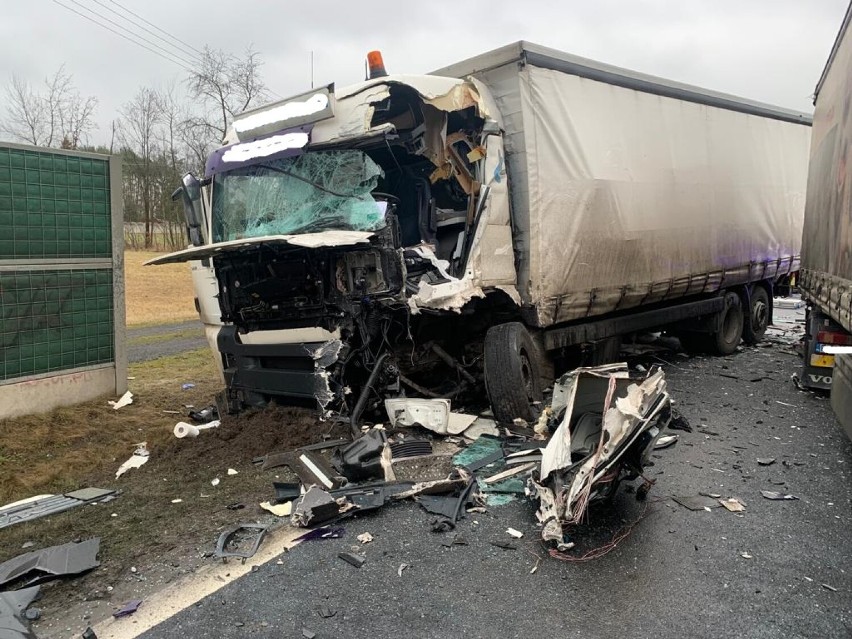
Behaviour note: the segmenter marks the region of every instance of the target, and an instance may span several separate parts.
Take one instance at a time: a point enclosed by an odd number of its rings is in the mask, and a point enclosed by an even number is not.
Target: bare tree
[[[36,93],[24,79],[14,75],[6,90],[6,116],[1,126],[2,131],[16,139],[39,146],[60,146],[64,148],[75,149],[84,142],[89,133],[96,127],[94,116],[98,101],[94,96],[83,97],[74,85],[72,76],[67,73],[63,64],[52,77],[44,79],[44,93]]]
[[[202,63],[196,71],[191,72],[188,82],[189,93],[196,99],[202,99],[207,111],[204,116],[196,119],[194,126],[199,129],[207,129],[210,136],[215,135],[219,143],[225,135],[229,121],[236,115],[266,99],[267,93],[260,74],[262,64],[258,53],[249,47],[241,58],[221,50],[205,47],[202,57]]]
[[[162,107],[159,96],[155,90],[142,87],[131,101],[122,107],[119,125],[120,139],[124,148],[134,154],[136,160],[128,168],[132,178],[136,180],[141,201],[143,218],[145,225],[145,248],[151,247],[153,240],[153,216],[154,182],[158,169],[155,164],[158,151],[158,128],[162,120]]]

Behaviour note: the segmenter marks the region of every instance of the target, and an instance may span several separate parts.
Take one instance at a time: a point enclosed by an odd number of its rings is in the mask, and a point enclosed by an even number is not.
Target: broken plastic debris
[[[136,448],[132,456],[119,467],[116,473],[116,478],[119,477],[131,468],[138,468],[147,462],[150,454],[147,448],[147,442],[142,442],[136,445]]]
[[[742,553],[741,552],[741,557],[745,558],[746,559],[750,559],[754,557],[750,554],[746,552]]]
[[[170,500],[172,504],[175,504],[182,503],[183,500],[179,498],[178,498]]]
[[[181,387],[183,391],[184,390],[188,390],[196,387],[194,383],[183,383]]]
[[[826,583],[822,583],[821,585],[823,588],[832,592],[837,592],[837,588],[834,587]]]
[[[771,500],[796,500],[799,498],[791,494],[785,494],[775,491],[760,490],[760,492],[764,498]]]
[[[232,468],[228,468],[227,471],[227,475],[232,476],[237,475],[238,473],[238,471]]]
[[[654,449],[657,450],[668,448],[677,442],[680,436],[676,435],[668,435],[659,437],[654,445]]]
[[[399,567],[397,572],[399,577],[402,577],[402,574],[405,569],[409,567],[409,564],[405,563],[401,563]]]
[[[374,540],[373,536],[368,532],[357,535],[357,540],[362,544],[370,543]]]
[[[292,506],[293,502],[289,501],[281,504],[272,504],[268,501],[259,504],[261,508],[277,516],[282,517],[290,516],[292,511]]]
[[[517,539],[519,539],[523,537],[523,532],[517,530],[513,528],[509,527],[506,531],[509,535]]]
[[[213,478],[215,479],[211,480],[211,485],[214,486],[214,487],[219,485],[220,481],[220,479],[218,478]]]
[[[133,395],[131,391],[126,391],[119,400],[115,401],[111,400],[107,402],[113,409],[113,410],[117,410],[123,407],[133,403]]]
[[[720,499],[719,501],[721,505],[731,512],[741,512],[745,510],[745,504],[736,498],[730,498],[728,499]]]
[[[291,522],[294,526],[305,527],[324,522],[338,515],[340,511],[340,507],[336,500],[328,493],[313,484],[294,504],[291,517]]]
[[[128,616],[136,612],[139,607],[143,602],[142,600],[130,600],[121,608],[117,611],[113,613],[113,617],[118,618]]]
[[[774,458],[757,458],[757,463],[762,466],[768,466],[774,463],[775,463],[776,459]]]

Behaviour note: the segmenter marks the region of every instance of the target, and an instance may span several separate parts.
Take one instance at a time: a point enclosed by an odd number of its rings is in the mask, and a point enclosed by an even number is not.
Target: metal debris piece
[[[774,464],[776,460],[775,458],[757,458],[756,462],[757,460],[758,465],[764,466],[768,466]]]
[[[357,535],[357,540],[362,544],[370,543],[374,540],[373,536],[368,532]]]
[[[497,547],[501,548],[505,550],[517,550],[517,545],[511,542],[499,541],[491,541],[490,544]]]
[[[401,441],[390,444],[391,455],[393,461],[429,456],[433,454],[432,442],[426,439],[406,438]]]
[[[95,488],[85,488],[62,495],[39,495],[5,505],[0,508],[0,529],[19,523],[62,512],[84,504],[96,502],[115,494],[116,490]]]
[[[22,581],[29,586],[60,577],[80,574],[101,565],[97,560],[100,538],[93,538],[79,543],[72,542],[62,545],[50,547],[17,556],[0,564],[0,585]]]
[[[822,583],[821,585],[823,588],[832,592],[837,592],[838,589],[826,583]]]
[[[505,470],[482,480],[486,484],[492,484],[501,481],[510,477],[530,471],[537,466],[538,466],[539,462],[531,462],[526,464],[521,465],[511,468]]]
[[[353,566],[359,569],[365,562],[365,557],[353,553],[343,552],[338,554],[338,557]]]
[[[720,499],[719,501],[724,508],[731,512],[741,512],[745,511],[745,504],[736,498],[730,498],[728,499]]]
[[[143,602],[143,600],[131,600],[126,603],[118,610],[114,612],[112,616],[115,618],[119,618],[131,615],[137,611],[139,607]]]
[[[137,444],[132,456],[119,467],[116,473],[116,479],[132,468],[138,468],[148,461],[150,453],[147,448],[147,442],[142,442]]]
[[[721,506],[718,500],[713,498],[702,496],[675,496],[671,498],[681,505],[693,511],[697,511],[715,508]]]
[[[29,605],[39,597],[40,586],[33,587],[9,592],[0,592],[0,637],[11,639],[36,639],[36,635],[28,626],[25,614]]]
[[[265,525],[253,523],[248,523],[244,524],[238,524],[222,532],[217,542],[215,552],[215,556],[219,558],[237,557],[244,560],[253,556],[257,551],[269,527]],[[254,531],[254,538],[250,546],[247,550],[241,551],[236,548],[232,550],[227,550],[228,546],[233,544],[241,531]]]
[[[520,531],[516,529],[509,527],[505,532],[514,538],[519,539],[523,537],[523,532]]]
[[[764,498],[771,500],[798,500],[798,497],[791,494],[785,494],[775,491],[760,490],[760,492]]]
[[[310,531],[299,537],[294,541],[305,541],[325,539],[339,539],[344,535],[345,529],[341,527],[336,528],[326,527],[320,527]]]
[[[313,484],[294,504],[292,509],[291,522],[294,526],[307,527],[327,521],[337,516],[340,512],[340,506],[334,498],[327,492]]]

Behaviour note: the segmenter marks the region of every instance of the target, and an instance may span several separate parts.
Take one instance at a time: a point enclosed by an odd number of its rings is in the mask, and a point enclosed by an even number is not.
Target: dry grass
[[[128,326],[177,322],[199,318],[194,305],[194,294],[189,266],[185,263],[156,266],[143,266],[144,262],[161,254],[145,251],[125,250],[125,259],[126,308],[127,316],[126,322]]]
[[[210,351],[206,348],[129,366],[129,388],[134,394],[134,403],[117,411],[110,409],[105,398],[45,413],[0,421],[0,504],[37,494],[63,492],[81,487],[86,479],[111,472],[131,454],[135,443],[146,440],[153,449],[173,438],[171,431],[177,421],[184,419],[184,404],[207,405],[221,386]],[[182,382],[194,382],[196,387],[185,391],[181,389]],[[178,410],[182,415],[167,414],[163,410]]]

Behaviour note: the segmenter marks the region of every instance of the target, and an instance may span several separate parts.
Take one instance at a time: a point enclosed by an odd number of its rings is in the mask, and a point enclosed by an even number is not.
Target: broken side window
[[[376,231],[384,226],[387,203],[375,201],[371,194],[383,173],[381,168],[363,152],[354,149],[307,153],[294,157],[271,160],[216,175],[213,190],[214,241],[218,242],[251,237],[285,234],[300,234],[330,230]]]

